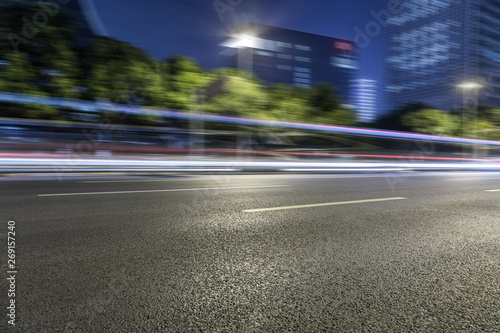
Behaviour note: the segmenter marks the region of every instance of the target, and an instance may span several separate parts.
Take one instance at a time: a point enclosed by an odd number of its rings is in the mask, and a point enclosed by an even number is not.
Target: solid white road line
[[[225,187],[203,188],[177,189],[155,190],[148,190],[126,191],[102,192],[71,193],[47,194],[38,194],[38,197],[45,197],[68,196],[93,195],[119,194],[144,193],[170,192],[194,191],[211,190],[220,190],[243,189],[271,188],[287,187],[291,185],[269,185],[267,186],[256,186],[234,187]]]
[[[487,192],[500,192],[500,189],[496,189],[494,190],[484,190]]]
[[[255,209],[243,210],[243,212],[247,212],[251,213],[256,212],[262,212],[271,211],[284,210],[295,209],[315,207],[332,206],[336,205],[357,204],[362,203],[377,202],[397,200],[405,200],[408,198],[400,197],[394,197],[392,198],[387,198],[373,199],[361,200],[351,201],[335,202],[327,203],[311,204],[291,206],[277,207],[269,208]]]

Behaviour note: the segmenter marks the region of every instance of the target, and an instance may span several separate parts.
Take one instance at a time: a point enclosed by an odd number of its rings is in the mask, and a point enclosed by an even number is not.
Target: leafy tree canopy
[[[454,116],[444,111],[429,109],[425,109],[405,114],[402,118],[402,124],[414,132],[426,133],[436,135],[454,135],[459,127],[459,122],[456,116]]]
[[[194,100],[196,97],[196,90],[202,89],[209,81],[209,75],[203,71],[201,67],[191,58],[179,55],[177,55],[167,59],[161,64],[162,74],[164,82],[163,86],[165,91],[166,106],[171,108],[183,110],[188,110],[193,108]]]
[[[123,42],[110,38],[98,38],[91,43],[86,58],[87,77],[86,82],[91,98],[106,98],[113,102],[120,103],[127,103],[156,106],[161,105],[163,98],[162,79],[155,61],[140,49],[128,43]]]
[[[222,93],[211,100],[206,106],[206,111],[211,112],[239,116],[247,116],[268,118],[266,107],[268,103],[268,95],[258,80],[252,77],[247,73],[231,69],[221,69],[214,72],[214,78],[225,77],[224,89]]]

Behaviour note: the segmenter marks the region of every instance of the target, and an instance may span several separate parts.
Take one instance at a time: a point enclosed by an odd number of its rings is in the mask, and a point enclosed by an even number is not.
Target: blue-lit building
[[[373,80],[363,79],[356,79],[351,81],[351,101],[357,116],[357,120],[361,122],[371,122],[375,120],[377,113],[377,81]]]
[[[338,93],[346,104],[350,101],[350,91],[349,82],[356,76],[357,68],[357,60],[354,55],[354,45],[351,41],[298,31],[256,24],[250,24],[241,29],[222,44],[223,48],[220,54],[221,58],[220,62],[221,66],[244,69],[250,71],[260,79],[269,83],[282,83],[294,85],[301,87],[308,87],[320,83],[328,83],[335,87]]]
[[[386,110],[393,109],[408,103],[423,102],[434,108],[446,110],[462,107],[465,92],[456,87],[463,81],[474,81],[484,85],[479,94],[479,104],[487,106],[500,107],[500,0],[428,0],[426,1],[408,1],[403,3],[401,13],[387,19],[388,39],[386,63],[387,67],[385,93],[386,91]]]
[[[71,16],[72,23],[75,29],[76,33],[77,42],[84,44],[92,38],[96,36],[107,36],[108,34],[104,26],[101,21],[92,1],[92,0],[49,1],[27,0],[30,2],[35,2],[39,4],[41,9],[52,12],[59,13],[61,8]]]

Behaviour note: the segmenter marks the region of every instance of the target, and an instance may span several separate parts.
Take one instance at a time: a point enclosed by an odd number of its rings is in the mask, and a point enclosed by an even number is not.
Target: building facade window
[[[295,67],[295,71],[298,72],[307,73],[311,73],[311,70],[309,68],[299,67]]]
[[[342,68],[353,69],[357,69],[356,63],[352,58],[339,56],[333,56],[330,58],[330,62],[331,66]]]
[[[294,78],[294,82],[297,83],[305,83],[309,84],[311,83],[310,79],[302,78]]]
[[[292,48],[292,44],[290,43],[281,42],[277,42],[277,46],[279,47],[286,48]]]
[[[307,63],[311,62],[311,59],[307,57],[296,56],[294,57],[295,61],[303,62],[307,62]]]
[[[296,77],[303,78],[310,78],[311,76],[310,74],[306,73],[300,73],[294,72],[294,76]]]
[[[270,57],[274,57],[274,54],[271,52],[256,50],[255,49],[254,54],[257,55]]]
[[[303,51],[311,51],[311,47],[302,45],[295,45],[295,49]]]
[[[290,70],[292,69],[291,66],[283,65],[277,65],[276,68],[282,70]]]

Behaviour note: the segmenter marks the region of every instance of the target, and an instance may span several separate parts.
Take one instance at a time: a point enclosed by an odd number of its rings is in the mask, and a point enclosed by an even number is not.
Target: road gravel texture
[[[84,183],[87,179],[68,178],[61,182],[50,180],[1,180],[0,199],[4,221],[16,220],[18,267],[16,328],[7,327],[6,315],[0,324],[1,332],[52,332],[500,332],[500,193],[484,192],[489,189],[500,189],[500,177],[493,179],[487,174],[460,181],[454,173],[407,175],[393,190],[383,175],[335,176],[279,175],[230,176],[225,178],[193,177],[152,180],[146,177],[94,178],[95,183]],[[249,209],[384,198],[405,197],[400,200],[250,213],[242,211]],[[37,194],[205,188],[219,189],[190,191],[42,197]],[[1,278],[2,304],[6,304],[7,281]],[[6,226],[3,222],[2,241],[5,245]],[[288,185],[284,187],[251,187]],[[2,272],[7,273],[2,259]]]

